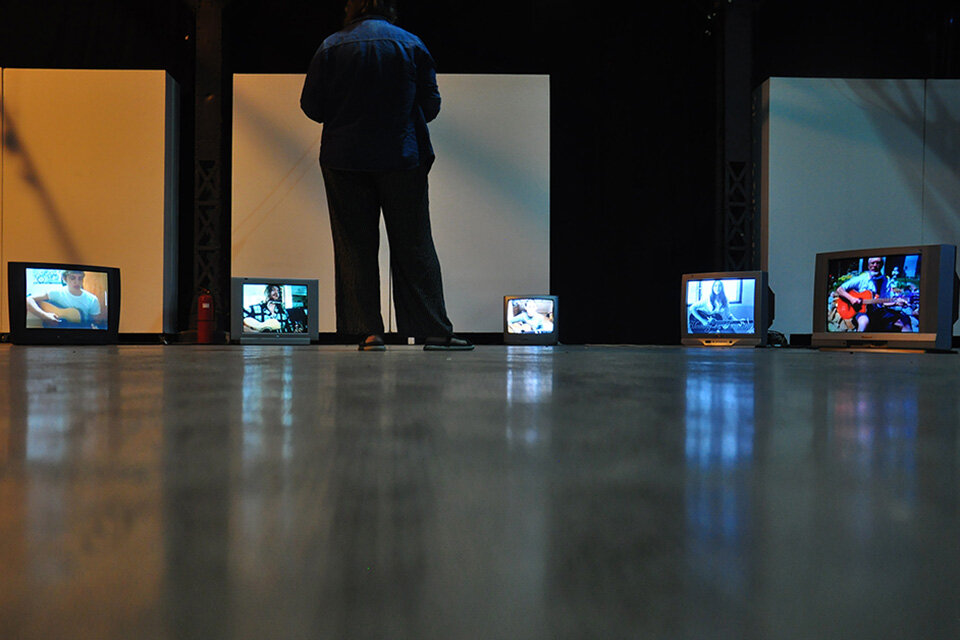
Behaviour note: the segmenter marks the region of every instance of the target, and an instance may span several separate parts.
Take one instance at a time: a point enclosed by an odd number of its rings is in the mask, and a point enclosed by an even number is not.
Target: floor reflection
[[[25,351],[10,349],[7,353],[7,379],[0,387],[0,400],[4,401],[1,406],[7,407],[7,411],[0,413],[0,466],[5,469],[15,463],[21,463],[26,459],[29,397],[27,392]]]
[[[161,617],[157,607],[158,577],[162,572],[158,511],[159,497],[154,483],[157,462],[148,445],[158,412],[157,396],[144,397],[142,389],[147,380],[141,368],[119,361],[115,347],[88,347],[81,352],[61,347],[30,348],[14,347],[7,352],[10,409],[5,427],[6,454],[2,464],[2,518],[16,516],[14,529],[2,525],[4,544],[0,546],[0,566],[4,566],[4,581],[26,587],[9,612],[31,622],[19,631],[23,637],[110,636],[138,624],[146,637],[159,632]],[[96,617],[88,614],[101,606],[102,593],[109,588],[124,592],[125,598]],[[69,375],[64,374],[63,360],[69,360]],[[30,614],[42,610],[42,617]]]
[[[694,371],[687,376],[685,395],[685,450],[688,474],[687,491],[687,519],[696,538],[719,539],[736,543],[743,533],[749,512],[749,495],[744,486],[744,472],[749,469],[753,461],[755,422],[755,381],[753,376],[727,378],[723,371]]]
[[[685,378],[685,452],[686,468],[685,495],[686,534],[685,569],[691,602],[716,602],[717,597],[741,600],[747,599],[752,588],[753,556],[750,546],[755,508],[752,491],[757,403],[757,384],[755,368],[744,370],[720,360],[707,367],[691,358]],[[733,637],[750,637],[753,619],[743,612],[709,607],[697,607],[684,617],[683,626],[692,638],[712,629],[722,629]]]
[[[916,467],[915,456],[919,425],[918,380],[907,372],[903,377],[870,379],[847,385],[838,384],[829,391],[829,426],[828,439],[830,451],[842,463],[858,470],[868,480],[870,476],[893,471],[915,477]]]
[[[927,518],[945,504],[944,497],[956,491],[956,484],[946,492],[942,479],[935,480],[936,493],[923,485],[920,468],[956,478],[956,459],[942,450],[943,442],[955,442],[956,408],[942,397],[940,382],[923,379],[922,365],[940,364],[934,359],[886,354],[818,354],[817,367],[808,375],[784,369],[782,382],[787,392],[802,399],[770,421],[779,432],[796,434],[791,449],[781,448],[778,459],[765,468],[772,481],[762,488],[764,552],[759,578],[771,619],[806,625],[812,638],[833,634],[846,637],[883,637],[891,634],[914,637],[953,637],[958,619],[941,613],[945,604],[956,613],[956,591],[942,567],[957,567],[956,524],[953,518],[939,521],[943,526],[930,527]],[[922,410],[940,407],[925,427]],[[939,428],[943,420],[953,420],[948,431]],[[857,601],[858,609],[836,605]],[[812,614],[823,611],[835,612],[828,618]]]
[[[251,356],[244,359],[242,371],[242,459],[246,465],[277,457],[288,461],[292,454],[292,432],[294,421],[294,361],[292,347],[282,347],[278,357],[267,360]]]
[[[179,346],[162,348],[23,349],[0,347],[1,397],[10,407],[0,422],[0,638],[91,637],[153,640],[295,638],[688,638],[960,637],[960,445],[955,356],[920,358],[762,350],[695,350],[591,347],[554,350],[485,348],[454,355],[399,348],[377,355],[336,348]],[[68,359],[74,380],[63,382],[62,360]]]
[[[501,517],[504,523],[496,532],[496,546],[499,557],[494,565],[500,573],[514,569],[523,580],[506,581],[494,587],[500,592],[487,603],[493,615],[496,610],[504,611],[500,626],[491,628],[491,632],[516,637],[530,637],[546,624],[546,580],[549,551],[547,547],[552,522],[547,489],[543,477],[553,445],[553,429],[556,416],[553,402],[556,383],[554,352],[548,347],[519,347],[506,350],[505,403],[505,467],[500,490],[488,498],[487,513]],[[472,543],[478,547],[484,544],[480,538]]]
[[[242,419],[242,376],[234,354],[231,358],[213,362],[201,358],[183,363],[174,359],[164,360],[162,367],[162,473],[161,477],[164,575],[162,604],[168,637],[177,640],[234,638],[236,627],[231,624],[230,605],[234,592],[229,563],[230,519],[236,485],[232,472],[233,461],[237,459],[237,426]]]
[[[882,523],[887,520],[893,509],[899,519],[914,517],[917,504],[918,486],[916,456],[918,444],[919,414],[917,378],[905,369],[901,375],[871,375],[868,367],[853,379],[844,382],[834,379],[828,390],[826,446],[830,467],[840,477],[847,478],[852,488],[845,493],[844,504],[839,523],[848,534],[863,542],[873,538],[883,538]]]
[[[547,414],[547,408],[552,399],[554,382],[553,359],[548,352],[518,348],[507,351],[506,360],[505,396],[507,405],[506,436],[509,447],[530,448],[549,446],[549,421],[544,419]]]
[[[326,493],[327,527],[314,556],[316,575],[312,577],[322,603],[320,619],[313,621],[317,637],[372,637],[379,634],[390,635],[389,628],[405,629],[411,638],[428,636],[423,626],[430,618],[422,616],[430,551],[427,531],[433,522],[437,489],[434,462],[437,426],[413,406],[397,412],[398,400],[412,391],[399,365],[393,363],[360,371],[347,359],[334,362],[329,429],[328,454],[325,458],[329,482]],[[425,391],[442,397],[442,378]]]

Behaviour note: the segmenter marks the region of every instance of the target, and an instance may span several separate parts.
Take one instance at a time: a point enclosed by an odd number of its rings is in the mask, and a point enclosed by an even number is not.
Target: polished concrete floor
[[[0,401],[8,408],[0,423],[0,639],[479,639],[960,639],[960,355],[822,353],[804,350],[712,350],[665,347],[479,347],[473,352],[429,354],[410,346],[372,354],[339,347],[246,347],[232,346],[0,347]]]

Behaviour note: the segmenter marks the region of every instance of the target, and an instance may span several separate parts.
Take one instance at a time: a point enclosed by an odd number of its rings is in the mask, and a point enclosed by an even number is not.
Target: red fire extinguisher
[[[212,342],[215,318],[214,317],[214,300],[209,290],[205,289],[201,289],[197,299],[197,342],[201,344],[209,344]]]

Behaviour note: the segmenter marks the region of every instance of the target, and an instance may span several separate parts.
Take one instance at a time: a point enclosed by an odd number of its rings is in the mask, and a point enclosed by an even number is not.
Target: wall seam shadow
[[[926,141],[927,123],[927,99],[929,87],[929,79],[925,78],[923,86],[922,120],[921,143],[922,147],[921,160],[921,187],[920,198],[921,210],[920,245],[925,244],[925,229],[926,221],[925,198],[927,186],[925,172],[926,167],[927,145]]]

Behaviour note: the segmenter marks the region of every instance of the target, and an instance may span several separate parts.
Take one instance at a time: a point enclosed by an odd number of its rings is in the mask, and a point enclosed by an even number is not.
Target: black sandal
[[[377,334],[370,334],[359,344],[358,351],[385,351],[386,349],[385,343],[383,337]]]
[[[446,337],[436,337],[428,338],[425,343],[424,350],[429,351],[458,351],[473,350],[474,346],[472,342],[464,338],[455,335],[451,335]]]

